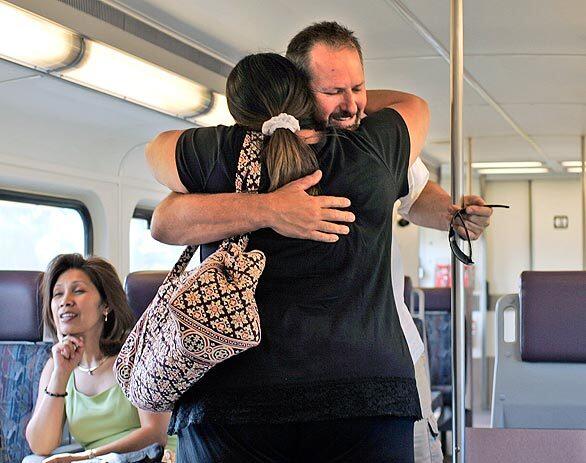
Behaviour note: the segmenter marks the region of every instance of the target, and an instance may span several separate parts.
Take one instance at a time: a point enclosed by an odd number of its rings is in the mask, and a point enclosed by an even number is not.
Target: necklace
[[[103,357],[98,363],[96,366],[92,367],[85,367],[80,364],[82,363],[79,363],[77,368],[81,371],[90,375],[93,376],[94,371],[95,371],[106,361],[108,357]]]

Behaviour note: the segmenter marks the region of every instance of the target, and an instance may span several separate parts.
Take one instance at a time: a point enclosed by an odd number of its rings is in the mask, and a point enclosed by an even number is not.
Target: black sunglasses
[[[453,216],[450,222],[448,238],[451,250],[455,257],[460,261],[466,265],[470,265],[474,264],[472,257],[472,247],[468,229],[467,229],[463,215],[465,215],[465,207],[456,212]],[[457,243],[457,238],[458,234],[455,230],[454,224],[457,219],[460,225],[464,228],[468,249],[468,253],[463,252],[459,247]],[[480,207],[501,208],[509,208],[509,205],[493,204],[485,204]]]

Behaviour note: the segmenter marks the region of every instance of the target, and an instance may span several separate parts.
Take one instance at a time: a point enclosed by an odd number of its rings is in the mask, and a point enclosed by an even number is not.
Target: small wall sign
[[[559,216],[554,216],[554,228],[557,229],[567,229],[569,223],[568,216],[564,215],[557,215]]]

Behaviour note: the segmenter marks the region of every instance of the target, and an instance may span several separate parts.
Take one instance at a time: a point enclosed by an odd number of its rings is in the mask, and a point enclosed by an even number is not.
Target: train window
[[[129,250],[129,267],[130,271],[150,270],[170,270],[179,257],[184,247],[167,245],[159,242],[153,239],[150,232],[150,223],[152,215],[152,210],[141,208],[136,208],[130,223]],[[193,260],[199,263],[199,249]]]
[[[45,196],[41,195],[0,190],[0,227],[2,239],[0,239],[0,253],[2,257],[0,265],[1,270],[44,270],[51,259],[58,254],[75,252],[87,255],[93,252],[93,241],[91,217],[88,210],[82,202],[70,199]]]

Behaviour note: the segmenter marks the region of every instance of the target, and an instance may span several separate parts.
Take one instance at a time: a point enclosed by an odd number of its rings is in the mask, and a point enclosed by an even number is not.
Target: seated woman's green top
[[[86,449],[96,448],[124,437],[141,426],[137,409],[129,402],[117,384],[98,394],[88,396],[76,390],[74,374],[71,375],[66,388],[68,394],[65,399],[66,414],[70,432],[77,442]],[[177,436],[169,436],[166,448],[175,451],[177,444]]]

